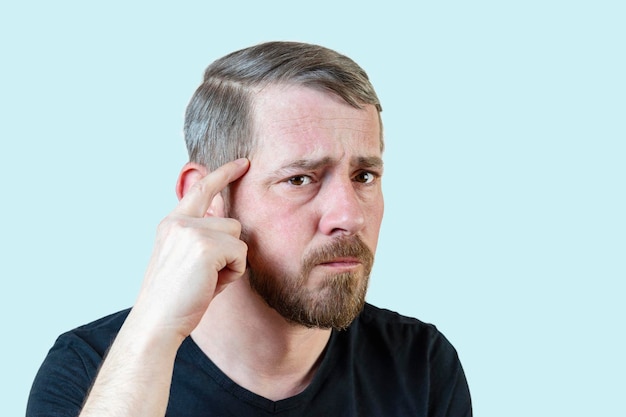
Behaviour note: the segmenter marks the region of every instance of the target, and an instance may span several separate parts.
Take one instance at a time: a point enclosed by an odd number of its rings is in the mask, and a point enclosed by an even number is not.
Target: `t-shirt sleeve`
[[[431,361],[429,411],[428,415],[435,417],[472,417],[472,411],[471,399],[467,380],[456,350],[440,332],[431,347],[430,357]]]
[[[82,405],[102,360],[102,356],[78,337],[72,334],[66,334],[59,337],[45,359],[36,376],[32,386],[27,405],[26,417],[76,417],[80,412]]]

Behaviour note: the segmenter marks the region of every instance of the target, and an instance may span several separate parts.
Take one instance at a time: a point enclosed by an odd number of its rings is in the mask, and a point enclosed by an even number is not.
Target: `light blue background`
[[[29,1],[0,5],[0,176],[2,196],[0,255],[2,338],[1,343],[3,415],[23,415],[31,380],[57,334],[132,304],[151,250],[156,224],[175,206],[174,181],[186,157],[181,132],[184,109],[207,64],[230,51],[266,40],[297,40],[323,44],[351,56],[369,72],[383,103],[387,145],[385,179],[386,211],[369,301],[436,324],[457,347],[470,383],[476,416],[625,416],[624,280],[626,276],[625,168],[626,146],[626,13],[621,1],[479,1],[467,2],[338,2],[231,2],[230,6],[198,2],[58,2]]]

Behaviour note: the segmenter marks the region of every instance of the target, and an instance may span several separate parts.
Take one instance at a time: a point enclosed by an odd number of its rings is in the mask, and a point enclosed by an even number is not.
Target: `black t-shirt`
[[[470,396],[464,373],[454,348],[434,326],[367,304],[360,315],[346,331],[333,331],[319,368],[311,383],[302,393],[280,401],[272,401],[257,395],[237,385],[206,356],[190,337],[180,347],[176,358],[167,412],[167,416],[175,417],[224,416],[278,416],[282,417],[325,416],[381,416],[385,417],[430,416],[466,417],[472,415]],[[31,391],[27,409],[27,417],[77,416],[105,353],[125,319],[129,310],[125,310],[73,330],[60,336],[48,354],[36,377]]]

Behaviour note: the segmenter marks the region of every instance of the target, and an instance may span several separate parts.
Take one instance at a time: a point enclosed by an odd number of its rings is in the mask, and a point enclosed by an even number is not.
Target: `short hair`
[[[184,134],[190,161],[202,164],[212,171],[229,161],[243,157],[249,157],[254,149],[252,109],[255,92],[270,84],[300,85],[336,94],[355,109],[370,104],[377,108],[380,122],[381,105],[365,71],[350,58],[322,46],[296,42],[267,42],[231,53],[213,62],[205,71],[203,81],[192,97],[185,113]],[[383,149],[382,128],[381,122],[381,149]]]

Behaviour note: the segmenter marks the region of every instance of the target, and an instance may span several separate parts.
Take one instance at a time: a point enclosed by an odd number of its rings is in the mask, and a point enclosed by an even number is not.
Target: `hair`
[[[380,122],[381,105],[365,71],[350,58],[322,46],[296,42],[268,42],[233,52],[215,61],[205,70],[203,81],[192,96],[185,115],[184,134],[190,161],[202,164],[212,171],[229,161],[243,157],[249,157],[254,149],[253,134],[254,130],[252,113],[254,93],[270,84],[300,85],[336,94],[351,106],[361,109],[364,105],[373,105],[377,108]],[[381,151],[383,146],[381,122]]]

